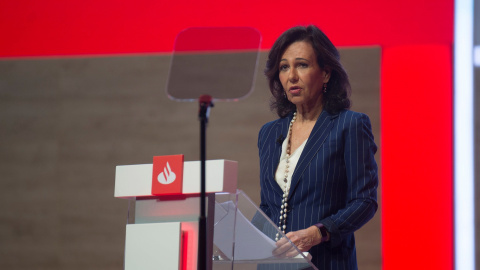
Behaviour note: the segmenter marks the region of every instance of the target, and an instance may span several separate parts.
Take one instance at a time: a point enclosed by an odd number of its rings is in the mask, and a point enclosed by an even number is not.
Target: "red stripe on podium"
[[[188,231],[183,231],[182,229],[182,235],[181,254],[180,258],[181,264],[181,269],[183,270],[187,270],[187,266],[188,260],[187,261],[188,255]]]

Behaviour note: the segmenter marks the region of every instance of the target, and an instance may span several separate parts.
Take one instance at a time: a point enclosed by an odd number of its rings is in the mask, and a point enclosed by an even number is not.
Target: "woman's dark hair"
[[[286,49],[293,43],[299,41],[304,41],[309,42],[312,46],[316,55],[318,64],[321,69],[328,69],[331,73],[330,78],[327,84],[327,92],[323,94],[322,100],[324,109],[330,113],[336,113],[343,109],[350,109],[350,102],[349,97],[351,89],[348,76],[340,62],[340,56],[338,51],[328,38],[320,29],[313,25],[308,26],[300,26],[294,27],[286,31],[276,40],[269,53],[264,73],[268,79],[270,90],[273,96],[272,101],[270,106],[272,111],[276,111],[279,117],[284,117],[296,109],[295,105],[288,100],[285,96],[283,87],[279,79],[279,64],[282,56]]]

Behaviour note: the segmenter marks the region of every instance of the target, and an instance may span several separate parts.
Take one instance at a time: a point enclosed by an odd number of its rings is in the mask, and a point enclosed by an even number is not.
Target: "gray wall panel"
[[[113,198],[115,165],[151,163],[153,155],[185,154],[185,160],[199,160],[199,126],[196,103],[179,103],[169,100],[164,93],[170,59],[167,55],[83,58],[31,59],[0,61],[0,175],[0,269],[122,269],[127,201]],[[276,118],[268,109],[269,91],[262,72],[265,62],[266,53],[262,53],[254,94],[238,103],[217,103],[212,110],[207,135],[207,159],[229,159],[239,161],[239,188],[244,190],[255,202],[259,202],[257,134],[262,124]],[[376,48],[341,50],[343,61],[352,80],[354,110],[365,112],[371,117],[376,141],[380,148],[379,81],[380,49]],[[360,269],[380,269],[380,210],[373,220],[356,234]],[[380,162],[380,152],[375,156]]]

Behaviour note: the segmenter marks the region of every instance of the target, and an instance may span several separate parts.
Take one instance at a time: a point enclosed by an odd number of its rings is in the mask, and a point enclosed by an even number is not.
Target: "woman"
[[[338,51],[324,33],[314,26],[291,28],[280,36],[270,51],[265,71],[273,97],[272,109],[276,111],[280,119],[265,124],[260,131],[258,143],[260,159],[261,208],[279,227],[300,251],[309,251],[312,256],[312,263],[320,269],[357,269],[354,232],[372,218],[377,209],[376,190],[378,184],[377,167],[374,156],[377,149],[371,130],[370,120],[366,115],[348,110],[350,103],[349,97],[350,87],[347,74],[340,63]],[[277,254],[295,255],[296,251],[288,250],[288,242],[277,233]]]

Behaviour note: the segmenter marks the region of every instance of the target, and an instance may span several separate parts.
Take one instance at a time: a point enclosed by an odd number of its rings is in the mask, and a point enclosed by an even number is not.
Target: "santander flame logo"
[[[167,195],[172,195],[183,194],[183,171],[184,155],[170,155],[166,156],[153,156],[152,181],[152,195],[158,196]]]
[[[161,171],[157,177],[158,182],[162,184],[170,184],[174,182],[176,178],[176,174],[172,171],[168,162],[167,162],[165,167],[162,173]]]

